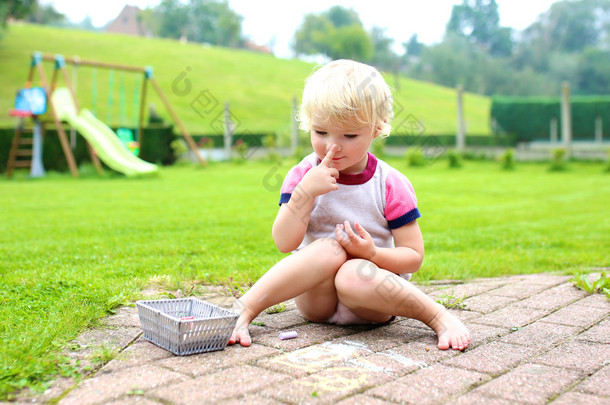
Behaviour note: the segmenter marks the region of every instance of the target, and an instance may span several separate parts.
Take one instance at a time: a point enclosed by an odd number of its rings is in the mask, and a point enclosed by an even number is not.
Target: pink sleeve
[[[385,187],[386,193],[386,204],[384,213],[389,225],[390,229],[395,229],[407,224],[422,216],[417,207],[417,199],[413,187],[407,178],[401,173],[396,170],[391,170],[387,177]]]
[[[281,190],[280,205],[289,201],[292,194],[294,190],[304,176],[312,167],[311,163],[306,161],[302,161],[291,169],[286,176],[282,185]]]

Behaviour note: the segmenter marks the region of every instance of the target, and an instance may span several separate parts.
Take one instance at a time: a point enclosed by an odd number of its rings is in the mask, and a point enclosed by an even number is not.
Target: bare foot
[[[247,347],[251,345],[251,338],[249,333],[248,326],[249,322],[244,322],[240,317],[234,329],[230,338],[229,337],[228,345],[233,345],[236,343],[240,343],[242,347]]]
[[[446,309],[442,308],[428,325],[437,333],[438,339],[438,348],[441,350],[446,350],[450,348],[461,351],[467,348],[471,341],[470,333],[461,321],[447,311]]]
[[[229,337],[228,345],[233,345],[236,343],[240,343],[242,347],[247,347],[251,345],[251,338],[249,332],[248,327],[250,323],[255,316],[252,316],[241,301],[237,301],[232,309],[232,311],[240,314],[235,327],[230,338]]]

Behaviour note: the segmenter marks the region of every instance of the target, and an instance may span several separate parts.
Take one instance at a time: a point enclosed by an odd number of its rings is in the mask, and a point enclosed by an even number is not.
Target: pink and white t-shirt
[[[370,233],[377,247],[395,247],[391,231],[415,220],[421,216],[417,206],[417,200],[412,185],[404,175],[369,152],[367,167],[362,173],[352,175],[341,174],[337,181],[339,189],[320,196],[316,197],[305,237],[297,251],[320,238],[335,238],[334,230],[337,224],[342,224],[347,220],[353,228],[354,222],[358,222]],[[320,163],[320,159],[313,152],[291,169],[284,180],[281,190],[280,205],[289,201],[295,188],[307,172]]]

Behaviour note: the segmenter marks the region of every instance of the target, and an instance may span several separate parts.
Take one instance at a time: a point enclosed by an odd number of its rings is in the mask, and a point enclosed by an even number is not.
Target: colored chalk
[[[292,339],[297,337],[298,335],[299,334],[295,331],[286,331],[288,332],[283,332],[279,334],[279,338],[282,340]]]

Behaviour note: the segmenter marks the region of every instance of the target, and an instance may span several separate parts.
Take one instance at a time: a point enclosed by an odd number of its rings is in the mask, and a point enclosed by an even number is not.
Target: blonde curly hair
[[[298,117],[301,129],[307,132],[311,131],[311,121],[314,114],[318,117],[322,117],[328,122],[357,124],[371,127],[377,135],[384,137],[390,134],[391,127],[390,122],[393,115],[392,105],[393,97],[389,87],[378,70],[368,65],[350,60],[337,60],[329,63],[316,70],[306,81]]]

